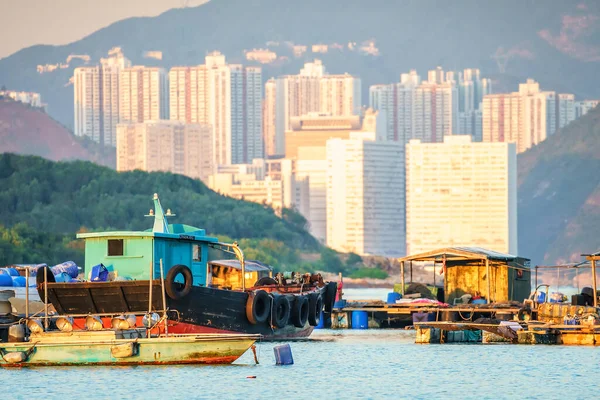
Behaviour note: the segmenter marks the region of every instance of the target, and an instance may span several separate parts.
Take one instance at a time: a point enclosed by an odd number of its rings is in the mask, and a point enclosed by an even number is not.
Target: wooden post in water
[[[591,260],[592,274],[593,286],[594,306],[595,307],[597,307],[597,295],[596,268],[596,257],[592,255]]]
[[[489,259],[486,257],[485,261],[486,265],[487,285],[487,303],[490,304],[491,304],[491,276],[490,272]]]
[[[403,261],[401,261],[401,293],[404,297],[405,291],[405,269],[404,271],[405,262]]]

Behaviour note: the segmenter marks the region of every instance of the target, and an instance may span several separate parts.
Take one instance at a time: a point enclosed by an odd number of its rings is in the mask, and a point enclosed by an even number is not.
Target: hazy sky
[[[189,6],[195,6],[203,3],[207,0],[0,0],[0,58],[5,57],[25,47],[37,44],[66,44],[77,40],[91,33],[116,21],[133,16],[154,16],[172,8],[181,7],[185,2]]]

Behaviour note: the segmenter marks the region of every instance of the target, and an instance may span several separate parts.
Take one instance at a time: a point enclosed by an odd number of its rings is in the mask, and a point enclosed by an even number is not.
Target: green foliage
[[[149,228],[152,222],[143,217],[152,206],[152,193],[159,193],[163,207],[172,209],[178,216],[170,222],[181,222],[206,229],[207,233],[213,235],[224,234],[234,238],[269,239],[279,241],[292,248],[316,251],[322,246],[302,227],[304,219],[291,210],[285,210],[286,219],[282,219],[275,215],[272,209],[258,204],[237,200],[212,192],[200,181],[168,173],[150,173],[138,171],[120,173],[88,162],[52,162],[38,157],[1,154],[0,159],[0,222],[8,226],[24,222],[42,232],[72,234],[82,226],[86,226],[95,231],[110,230],[143,230]]]
[[[386,271],[378,268],[368,268],[364,267],[358,269],[351,273],[349,277],[356,279],[366,278],[381,279],[385,279],[389,276]]]

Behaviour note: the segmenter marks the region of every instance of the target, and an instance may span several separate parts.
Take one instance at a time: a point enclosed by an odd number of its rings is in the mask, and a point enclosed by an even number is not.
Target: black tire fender
[[[337,283],[335,282],[328,282],[326,286],[323,299],[324,307],[324,311],[331,313],[334,307],[337,291]]]
[[[36,287],[40,298],[42,302],[44,302],[45,296],[45,288],[44,271],[47,270],[47,280],[48,284],[56,282],[55,277],[50,267],[45,266],[38,269],[36,273]]]
[[[271,308],[271,304],[272,298],[268,295],[266,291],[262,290],[256,290],[248,294],[248,298],[246,304],[246,315],[249,322],[253,324],[263,323],[267,321],[270,314]]]
[[[323,307],[323,302],[322,297],[320,293],[312,293],[307,297],[309,298],[308,317],[308,321],[311,326],[317,326],[320,320],[320,314]]]
[[[291,320],[294,326],[298,328],[303,328],[308,320],[309,306],[309,301],[307,297],[302,295],[296,295],[292,307],[292,316]]]
[[[187,266],[183,265],[176,265],[168,270],[165,280],[165,290],[167,294],[170,298],[175,300],[180,299],[188,295],[191,290],[193,283],[193,276],[191,270]],[[180,274],[182,274],[184,278],[183,288],[180,283],[175,282],[175,278]]]
[[[290,318],[291,311],[291,307],[290,302],[286,296],[274,294],[272,295],[273,301],[273,306],[271,314],[272,318],[272,323],[275,327],[279,328],[283,328],[287,325]]]

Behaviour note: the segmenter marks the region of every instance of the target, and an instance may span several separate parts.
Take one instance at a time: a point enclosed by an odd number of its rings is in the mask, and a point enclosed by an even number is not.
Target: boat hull
[[[314,328],[307,323],[302,327],[297,327],[289,323],[283,328],[275,328],[272,321],[255,324],[250,323],[246,315],[246,304],[248,300],[248,292],[193,286],[188,294],[180,299],[165,298],[169,311],[170,333],[228,333],[261,334],[265,340],[277,340],[295,338],[304,338],[310,336]],[[117,314],[131,312],[141,313],[148,310],[149,281],[117,281],[115,282],[102,282],[54,283],[48,284],[48,297],[59,314]],[[156,280],[153,285],[153,294],[152,309],[157,310],[162,309],[162,295],[160,281]],[[325,289],[314,287],[307,293],[318,292],[324,295]],[[104,326],[110,328],[110,318],[104,318]]]
[[[36,343],[33,337],[30,342],[1,344],[2,353],[6,354],[20,352],[29,354],[24,362],[8,363],[4,357],[0,359],[0,367],[47,366],[72,365],[150,365],[183,364],[230,364],[236,360],[249,349],[256,340],[256,337],[245,335],[176,335],[167,337],[132,339],[102,340],[95,341],[83,340],[40,342]]]

